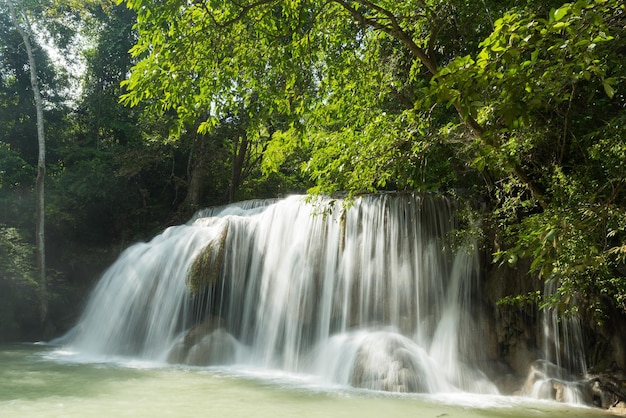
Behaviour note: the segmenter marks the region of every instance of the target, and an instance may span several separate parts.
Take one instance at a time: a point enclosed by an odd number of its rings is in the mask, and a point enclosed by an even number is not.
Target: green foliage
[[[493,212],[488,225],[498,237],[497,261],[511,262],[530,257],[537,276],[557,284],[551,304],[580,302],[592,306],[607,302],[624,310],[624,152],[625,67],[624,4],[617,0],[580,0],[572,3],[528,1],[509,7],[493,0],[479,5],[463,1],[342,1],[272,0],[257,2],[213,1],[205,4],[168,1],[156,4],[138,0],[128,0],[126,5],[137,12],[139,39],[132,52],[138,61],[125,85],[122,101],[173,116],[177,138],[194,128],[208,136],[233,115],[247,114],[246,131],[252,138],[268,138],[258,153],[265,176],[301,165],[302,173],[317,184],[310,190],[317,193],[344,191],[353,194],[389,189],[414,190],[466,189],[487,198]]]
[[[511,305],[515,306],[526,305],[530,305],[532,306],[540,304],[542,300],[542,291],[534,291],[523,295],[508,296],[501,299],[496,303],[499,305]]]
[[[494,31],[480,44],[482,48],[475,58],[468,56],[459,57],[437,74],[435,91],[440,98],[459,102],[468,112],[481,120],[486,127],[503,125],[510,131],[529,125],[537,112],[546,111],[570,101],[573,93],[572,86],[583,81],[597,83],[605,90],[610,99],[614,94],[613,86],[617,79],[608,75],[611,70],[602,45],[614,39],[605,21],[624,7],[615,1],[591,1],[581,0],[575,3],[565,3],[559,8],[551,11],[548,19],[523,10],[512,10],[495,22]]]
[[[258,101],[258,118],[276,109],[291,109],[296,105],[287,98],[277,96],[276,91],[288,93],[293,87],[296,80],[286,80],[282,74],[293,74],[293,71],[282,71],[286,66],[297,65],[296,60],[276,59],[278,55],[284,53],[282,45],[292,28],[287,25],[283,27],[266,27],[263,14],[267,11],[252,11],[245,21],[235,18],[230,26],[224,27],[237,13],[237,6],[230,2],[221,2],[213,8],[219,12],[213,13],[202,4],[187,4],[172,1],[159,5],[146,5],[139,2],[129,2],[128,5],[138,12],[137,28],[141,37],[131,51],[135,57],[142,58],[135,66],[130,78],[122,84],[129,92],[121,97],[126,104],[136,105],[141,101],[147,103],[152,110],[164,112],[171,110],[178,116],[177,133],[181,133],[202,116],[203,121],[198,128],[200,132],[207,132],[231,112]],[[269,29],[280,32],[276,39],[268,38],[265,34]],[[289,12],[286,10],[272,10],[277,14]],[[250,20],[258,19],[255,25],[251,25]]]
[[[415,95],[428,84],[428,77],[423,76],[419,60],[409,54],[397,34],[391,36],[375,22],[387,20],[385,8],[402,16],[400,23],[405,34],[413,34],[418,47],[442,50],[444,42],[428,44],[431,33],[460,26],[444,13],[458,12],[458,7],[439,11],[439,3],[406,2],[381,5],[382,9],[356,2],[331,2],[324,4],[302,0],[252,3],[248,6],[230,2],[214,2],[209,5],[187,4],[173,1],[155,5],[130,0],[127,5],[137,12],[139,39],[132,52],[139,60],[124,86],[128,91],[121,99],[129,105],[146,104],[151,111],[175,114],[176,126],[173,135],[180,137],[193,127],[205,134],[216,128],[231,113],[248,112],[253,129],[270,124],[275,132],[263,156],[263,170],[266,175],[279,172],[283,164],[295,154],[298,159],[307,154],[312,156],[302,165],[303,173],[318,184],[312,191],[329,193],[338,190],[357,192],[396,188],[433,189],[450,187],[460,162],[446,158],[452,147],[432,132],[432,111],[413,112]],[[466,4],[459,4],[468,14],[463,17],[469,20],[476,14]],[[445,50],[450,54],[458,44]]]
[[[581,1],[555,7],[544,17],[523,9],[512,9],[495,22],[493,32],[480,44],[481,50],[474,56],[458,57],[437,75],[431,88],[440,100],[448,100],[458,104],[481,123],[485,130],[472,165],[497,180],[490,189],[495,205],[491,220],[503,241],[494,261],[514,264],[523,257],[532,260],[531,269],[540,278],[553,284],[554,292],[544,297],[542,304],[569,310],[579,304],[599,313],[602,306],[612,305],[625,312],[626,273],[623,252],[626,201],[623,190],[625,178],[624,165],[625,70],[624,3],[617,1]],[[517,175],[520,166],[545,193],[540,207]]]
[[[31,166],[17,153],[11,150],[10,144],[5,143],[0,143],[0,191],[14,190],[21,187],[29,188],[32,183],[35,176],[35,169]]]
[[[95,39],[94,46],[84,51],[86,69],[83,79],[83,94],[79,102],[78,114],[80,126],[84,129],[87,139],[100,146],[131,143],[141,137],[142,124],[140,120],[141,110],[130,110],[119,103],[119,96],[126,91],[119,84],[126,76],[133,62],[128,50],[132,47],[135,37],[132,27],[135,21],[135,16],[133,12],[123,7],[105,8],[106,4],[99,4],[92,7],[93,18],[87,21],[86,30],[90,37]]]
[[[38,285],[36,281],[36,269],[34,265],[34,247],[26,242],[19,230],[0,224],[0,342],[10,340],[21,335],[21,329],[27,322],[37,323],[35,312],[37,312],[37,293]]]
[[[38,150],[37,145],[36,120],[27,54],[23,46],[23,41],[10,20],[8,11],[5,4],[0,4],[0,143],[2,147],[7,147],[30,165],[36,166]],[[67,86],[64,79],[56,73],[50,60],[44,48],[35,45],[34,55],[38,68],[39,81],[43,98],[46,103],[51,119],[59,116],[54,110],[63,107],[63,97],[58,93]]]
[[[546,211],[525,215],[519,223],[505,222],[504,230],[508,238],[507,249],[496,252],[494,261],[514,264],[521,258],[532,259],[531,268],[539,277],[558,285],[555,293],[549,296],[545,304],[566,308],[571,302],[596,307],[608,302],[622,310],[626,310],[626,252],[623,243],[626,239],[626,213],[622,196],[620,203],[602,200],[601,186],[597,184],[586,173],[566,174],[557,169],[554,176],[553,193],[556,202]]]
[[[4,222],[16,227],[29,226],[32,224],[32,213],[33,201],[31,192],[36,174],[36,169],[25,161],[19,154],[11,149],[9,144],[0,142],[0,219]]]
[[[398,115],[388,114],[382,113],[364,122],[362,126],[347,126],[335,131],[327,131],[312,133],[306,141],[313,150],[311,159],[305,164],[304,169],[318,184],[312,191],[318,193],[331,193],[339,190],[346,190],[353,194],[371,192],[378,190],[424,190],[443,189],[452,184],[456,177],[448,160],[439,158],[449,152],[445,144],[435,140],[425,140],[426,123],[411,112],[404,112]]]
[[[37,283],[34,277],[35,269],[33,263],[33,256],[34,250],[33,246],[25,242],[24,238],[16,228],[8,227],[4,225],[0,225],[0,276],[5,281],[9,281],[20,286],[29,286],[36,287]]]

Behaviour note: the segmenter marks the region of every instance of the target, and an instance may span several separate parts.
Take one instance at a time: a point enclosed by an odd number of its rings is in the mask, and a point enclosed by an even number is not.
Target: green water
[[[71,362],[45,347],[29,345],[0,346],[0,417],[270,417],[403,417],[436,418],[475,417],[568,417],[609,416],[594,409],[529,401],[521,398],[456,395],[415,395],[405,396],[355,390],[348,388],[330,388],[315,384],[310,379],[250,372],[246,373],[229,370],[186,369],[151,366],[132,362],[124,365],[79,363]]]

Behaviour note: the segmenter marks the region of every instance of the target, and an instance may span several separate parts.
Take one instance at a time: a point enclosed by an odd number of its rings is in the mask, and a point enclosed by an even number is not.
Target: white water
[[[122,356],[155,362],[181,362],[196,366],[233,365],[240,370],[270,370],[313,376],[322,383],[398,392],[497,394],[497,390],[477,365],[483,364],[482,334],[473,308],[478,289],[479,257],[473,242],[459,249],[449,246],[449,234],[455,225],[452,205],[447,199],[406,195],[383,195],[360,198],[345,212],[340,201],[322,199],[310,205],[300,195],[273,202],[254,202],[199,212],[188,224],[169,228],[151,241],[128,248],[100,280],[78,325],[63,340],[68,350],[98,361]],[[193,261],[208,246],[213,248],[211,269],[219,271],[219,281],[203,287],[198,295],[192,295],[186,284]]]
[[[584,354],[584,346],[580,323],[576,313],[571,313],[567,315],[561,315],[558,309],[544,308],[541,313],[541,325],[543,348],[543,356],[545,360],[536,362],[531,368],[528,379],[532,384],[529,395],[539,399],[557,399],[563,402],[582,404],[589,402],[585,395],[584,384],[576,379],[587,375],[587,369]],[[547,280],[543,294],[552,295],[555,291],[555,283]]]
[[[164,367],[157,364],[128,359],[120,365],[112,363],[74,363],[71,355],[40,346],[0,346],[0,417],[30,418],[51,417],[67,418],[154,417],[353,417],[414,416],[422,418],[448,417],[569,418],[607,417],[611,415],[597,410],[528,399],[487,395],[456,394],[452,395],[396,394],[359,390],[338,386],[321,386],[308,376],[265,371],[248,370],[244,373],[225,368]]]

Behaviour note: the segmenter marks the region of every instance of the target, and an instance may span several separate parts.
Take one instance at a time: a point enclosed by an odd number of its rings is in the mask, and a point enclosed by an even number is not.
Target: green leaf
[[[606,94],[611,100],[614,96],[615,92],[612,86],[605,80],[603,82],[603,86]]]
[[[566,3],[558,9],[556,9],[552,15],[553,20],[558,22],[566,16],[570,9],[570,5]]]

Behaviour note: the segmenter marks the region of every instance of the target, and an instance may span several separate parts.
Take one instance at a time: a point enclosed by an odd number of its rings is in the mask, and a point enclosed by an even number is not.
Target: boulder
[[[171,348],[167,358],[168,363],[175,364],[186,364],[202,366],[221,364],[229,364],[233,362],[238,344],[237,340],[229,333],[224,328],[224,323],[222,319],[218,317],[207,317],[206,319],[192,328],[182,336],[176,344]]]
[[[612,412],[626,415],[626,373],[618,371],[608,373],[604,373],[592,376],[588,382],[589,395],[594,405],[603,408],[608,409]]]
[[[236,339],[222,328],[218,328],[212,332],[190,348],[186,359],[185,363],[190,365],[197,366],[226,365],[235,362],[238,343]]]
[[[376,335],[378,338],[367,341],[359,348],[354,364],[352,373],[351,384],[356,387],[393,392],[429,392],[424,376],[424,371],[417,357],[404,337],[397,335]]]

